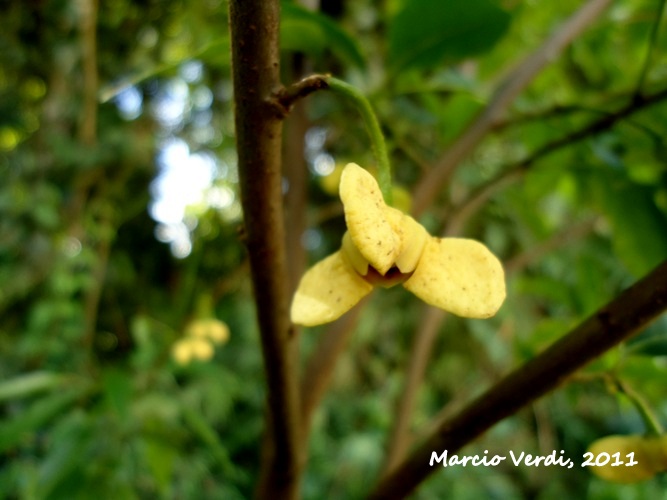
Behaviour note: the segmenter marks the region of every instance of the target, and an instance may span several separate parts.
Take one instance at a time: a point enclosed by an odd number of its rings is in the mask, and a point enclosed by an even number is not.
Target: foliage
[[[248,498],[257,480],[263,424],[264,375],[242,234],[233,125],[227,5],[222,1],[99,1],[96,36],[97,101],[93,140],[86,140],[86,96],[91,84],[83,75],[91,44],[83,28],[83,2],[4,2],[0,13],[0,191],[0,498]],[[483,241],[506,264],[508,300],[493,320],[448,319],[439,329],[411,421],[411,435],[422,436],[440,410],[451,412],[516,366],[529,359],[667,257],[667,173],[665,104],[659,100],[585,137],[565,143],[530,163],[460,224],[458,234]],[[281,37],[284,83],[298,79],[304,67],[350,81],[370,96],[387,139],[396,183],[411,191],[491,100],[498,82],[580,6],[580,2],[411,1],[363,2],[322,2],[322,12],[311,12],[293,2],[284,2]],[[651,0],[620,0],[613,5],[533,80],[419,219],[431,234],[441,234],[479,187],[498,178],[544,146],[665,88],[665,35],[649,38],[663,3]],[[330,391],[314,415],[302,490],[304,498],[362,498],[383,467],[389,434],[425,309],[412,295],[392,289],[377,291],[365,305],[353,336],[338,360]],[[667,320],[663,317],[636,337],[593,363],[567,385],[506,420],[463,451],[467,454],[547,453],[562,449],[577,462],[592,441],[610,434],[640,434],[646,430],[637,411],[609,379],[621,379],[640,393],[664,423],[667,413]],[[338,249],[344,228],[336,193],[323,187],[337,165],[352,161],[370,167],[375,163],[358,113],[330,93],[320,91],[297,105],[306,107],[307,229],[302,238],[311,264]],[[666,481],[660,476],[637,485],[612,486],[583,469],[538,468],[505,464],[501,467],[451,468],[436,473],[415,493],[415,498],[604,498],[659,498]],[[213,316],[229,325],[229,343],[216,345],[213,360],[179,365],[170,354],[193,320]],[[176,182],[166,198],[189,190],[166,175],[170,172],[210,178],[181,212],[169,212],[162,189]],[[314,352],[323,328],[301,332],[302,359]]]

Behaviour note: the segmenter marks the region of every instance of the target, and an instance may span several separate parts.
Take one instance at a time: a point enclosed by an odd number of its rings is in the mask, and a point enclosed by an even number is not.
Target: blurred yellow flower
[[[228,326],[223,322],[214,318],[208,318],[204,319],[196,319],[187,324],[185,328],[185,336],[172,345],[172,356],[178,365],[188,365],[192,360],[206,361],[210,360],[214,354],[214,344],[222,344],[228,341],[230,334]]]
[[[634,483],[650,479],[658,473],[667,471],[667,436],[647,436],[631,435],[627,436],[617,435],[612,435],[600,439],[594,442],[589,446],[588,451],[584,456],[585,459],[589,458],[592,464],[603,463],[605,465],[593,465],[590,469],[592,473],[605,480],[618,483]]]
[[[333,321],[349,310],[376,286],[390,287],[399,283],[426,302],[460,316],[474,318],[486,318],[494,315],[505,299],[504,272],[498,259],[482,244],[473,240],[454,238],[438,238],[430,236],[424,227],[411,217],[385,204],[379,187],[372,175],[354,163],[350,163],[342,171],[339,189],[348,230],[343,236],[341,249],[313,266],[302,277],[291,306],[291,318],[294,323],[313,326]]]
[[[186,335],[199,338],[208,339],[217,344],[225,343],[229,338],[230,334],[228,326],[223,322],[214,318],[208,318],[206,319],[200,319],[192,321],[187,325],[185,331]]]

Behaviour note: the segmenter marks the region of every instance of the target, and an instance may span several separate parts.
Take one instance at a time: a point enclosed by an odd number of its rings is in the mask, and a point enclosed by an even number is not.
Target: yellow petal
[[[493,316],[503,303],[505,296],[504,272],[498,259],[482,244],[473,240],[453,238],[437,238],[431,237],[427,241],[422,255],[413,275],[402,285],[427,303],[463,317],[476,318],[487,318]]]
[[[394,265],[395,259],[400,250],[400,241],[388,220],[385,211],[386,206],[378,185],[372,175],[359,166],[353,163],[348,163],[344,169],[341,177],[340,190],[340,196],[343,203],[346,223],[352,241],[363,256],[382,276]]]
[[[316,264],[305,273],[300,282],[291,306],[291,319],[293,323],[308,326],[313,326],[333,321],[349,310],[362,298],[372,291],[372,286],[357,274],[344,259],[341,251],[337,251]]]
[[[176,363],[183,366],[189,364],[193,356],[193,353],[190,344],[187,339],[181,339],[172,346],[171,353]]]
[[[368,274],[369,263],[368,262],[359,251],[352,241],[348,230],[346,231],[342,239],[341,251],[343,256],[351,266],[359,275],[364,276]]]
[[[228,326],[223,322],[214,318],[205,318],[191,321],[185,328],[185,332],[186,336],[208,339],[212,340],[215,343],[225,343],[229,338],[230,333]]]
[[[430,239],[428,233],[424,227],[413,218],[394,208],[387,206],[385,209],[385,213],[395,233],[399,239],[399,251],[395,260],[395,264],[402,273],[410,273],[415,270],[423,252],[426,242]]]
[[[192,354],[195,359],[203,361],[208,361],[213,357],[214,353],[214,348],[212,344],[207,340],[203,338],[197,338],[193,337],[188,339],[190,343],[191,349]]]

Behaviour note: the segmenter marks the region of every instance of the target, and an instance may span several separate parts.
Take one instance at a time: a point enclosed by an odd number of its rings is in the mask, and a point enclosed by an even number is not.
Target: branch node
[[[270,97],[269,102],[271,106],[278,114],[281,119],[284,119],[289,113],[294,104],[299,100],[318,90],[327,89],[329,86],[327,80],[331,75],[326,74],[315,74],[307,77],[286,87],[282,87]]]

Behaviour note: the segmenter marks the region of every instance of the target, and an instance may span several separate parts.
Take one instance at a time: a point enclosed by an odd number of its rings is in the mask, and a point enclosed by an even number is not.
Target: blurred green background
[[[107,1],[43,0],[0,4],[0,497],[16,499],[249,498],[257,476],[263,423],[264,377],[241,227],[234,138],[227,5],[225,1]],[[441,325],[418,397],[411,431],[422,437],[438,412],[459,406],[552,342],[667,257],[667,106],[660,100],[581,140],[560,145],[495,193],[456,232],[486,243],[507,265],[508,299],[497,317],[486,321],[449,318]],[[319,6],[284,2],[281,41],[285,84],[308,72],[329,72],[362,88],[371,98],[387,137],[397,183],[409,192],[492,97],[496,85],[582,5],[579,1],[322,0]],[[667,86],[667,34],[652,35],[664,3],[656,0],[617,0],[529,84],[503,121],[460,166],[447,189],[419,219],[436,235],[470,193],[546,145]],[[426,307],[400,287],[376,292],[363,310],[351,341],[338,361],[331,389],[315,415],[302,491],[306,498],[362,498],[382,464],[411,349]],[[646,430],[637,411],[609,382],[617,376],[643,396],[662,422],[667,424],[667,318],[661,318],[637,337],[599,359],[561,389],[506,420],[461,453],[509,454],[509,450],[543,455],[561,449],[578,464],[588,444],[607,434],[641,434]],[[287,136],[301,133],[303,154],[287,148],[285,163],[305,161],[308,200],[302,245],[312,263],[338,248],[344,227],[334,176],[348,160],[370,167],[374,161],[360,118],[334,94],[316,93],[300,105],[301,115],[287,124]],[[606,483],[582,469],[516,467],[505,462],[502,466],[439,469],[418,491],[414,498],[664,499],[665,477],[626,487]],[[199,359],[178,363],[172,351],[198,321],[215,317],[229,326],[229,341],[211,345]],[[302,358],[306,360],[323,328],[302,332]]]

